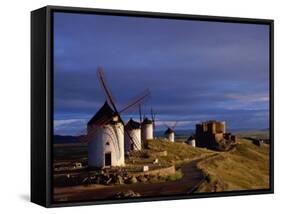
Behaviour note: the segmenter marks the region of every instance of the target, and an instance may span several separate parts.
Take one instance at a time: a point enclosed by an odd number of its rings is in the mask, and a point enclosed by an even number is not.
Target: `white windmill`
[[[174,130],[178,122],[177,121],[172,125],[174,126],[169,126],[166,124],[165,124],[167,127],[167,129],[164,134],[165,134],[166,137],[168,141],[173,142],[175,141],[175,132]]]
[[[187,140],[187,142],[190,146],[195,147],[196,147],[196,141],[194,136],[192,134]]]
[[[100,68],[98,68],[97,73],[98,77],[107,100],[97,113],[88,121],[87,128],[88,150],[88,167],[96,167],[100,168],[110,166],[123,166],[125,163],[124,157],[125,153],[124,143],[125,137],[129,140],[131,145],[137,146],[137,142],[133,139],[126,128],[124,123],[121,117],[121,113],[122,113],[137,106],[147,98],[150,94],[149,90],[145,90],[141,95],[137,97],[128,105],[120,111],[117,110],[113,97],[105,81],[103,70]]]
[[[129,136],[125,136],[125,152],[127,155],[130,151],[135,150],[141,150],[142,147],[141,142],[141,126],[139,122],[135,121],[131,118],[128,122],[125,127],[129,135]],[[134,142],[134,144],[131,143],[131,140],[132,139]],[[132,138],[130,139],[130,136]]]

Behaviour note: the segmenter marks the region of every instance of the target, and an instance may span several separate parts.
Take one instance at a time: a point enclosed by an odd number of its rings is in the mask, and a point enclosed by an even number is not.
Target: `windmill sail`
[[[136,97],[133,101],[120,111],[118,111],[116,106],[111,92],[105,81],[105,76],[102,68],[100,66],[97,70],[97,75],[108,102],[112,107],[115,113],[118,117],[124,128],[124,132],[126,135],[130,140],[132,144],[136,144],[125,127],[125,124],[121,117],[120,112],[124,112],[139,105],[139,103],[143,102],[150,94],[149,90],[148,89],[144,91],[141,95],[141,96]]]

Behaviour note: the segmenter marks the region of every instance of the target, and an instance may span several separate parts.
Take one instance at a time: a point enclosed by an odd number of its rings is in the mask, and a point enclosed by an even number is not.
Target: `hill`
[[[266,144],[262,144],[259,146],[254,145],[251,140],[243,139],[238,139],[238,143],[232,150],[225,152],[219,152],[197,147],[192,147],[184,143],[175,143],[167,142],[157,139],[159,140],[153,140],[148,143],[148,149],[141,153],[142,157],[140,157],[136,154],[129,159],[135,163],[149,162],[157,158],[160,164],[175,164],[179,168],[192,161],[196,160],[198,169],[203,171],[206,176],[205,181],[201,184],[197,190],[197,193],[204,192],[235,191],[242,190],[269,189],[269,151],[270,145]],[[166,152],[163,156],[163,151]]]
[[[232,151],[219,153],[215,156],[211,158],[208,158],[198,163],[198,167],[204,171],[207,176],[205,181],[199,188],[196,192],[208,192],[231,191],[245,190],[264,189],[269,189],[269,156],[269,145],[263,144],[260,147],[255,145],[249,140],[243,139],[239,139],[239,143]]]
[[[210,150],[203,148],[193,147],[184,143],[180,140],[176,142],[169,142],[163,139],[159,138],[154,140],[149,141],[147,147],[140,152],[132,153],[126,160],[126,166],[150,165],[157,161],[158,165],[166,166],[175,165],[177,170],[181,170],[185,169],[188,171],[188,167],[194,165],[193,172],[196,168],[206,176],[203,184],[200,180],[200,185],[197,189],[196,193],[205,192],[233,191],[242,190],[265,189],[269,188],[269,172],[270,144],[263,143],[259,146],[254,145],[252,141],[244,138],[238,138],[238,142],[232,150],[225,152],[221,152]],[[76,139],[71,137],[69,139],[64,137],[54,147],[54,157],[56,165],[62,161],[63,163],[67,160],[72,163],[74,161],[83,163],[83,165],[87,166],[87,145],[76,143]],[[74,143],[63,144],[65,141]],[[247,137],[244,133],[243,136]]]

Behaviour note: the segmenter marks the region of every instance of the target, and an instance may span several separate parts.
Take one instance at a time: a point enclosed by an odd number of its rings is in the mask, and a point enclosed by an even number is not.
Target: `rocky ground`
[[[201,170],[197,168],[197,162],[200,160],[195,160],[197,161],[192,161],[181,168],[183,174],[182,178],[177,180],[159,183],[138,183],[119,185],[99,185],[95,184],[89,185],[82,185],[70,187],[54,188],[54,201],[72,201],[103,200],[107,200],[117,198],[144,197],[163,196],[182,195],[186,195],[192,193],[202,182],[205,178],[204,174]]]

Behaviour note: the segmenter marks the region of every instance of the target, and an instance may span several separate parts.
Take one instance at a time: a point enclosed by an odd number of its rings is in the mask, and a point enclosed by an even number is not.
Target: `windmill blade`
[[[112,118],[104,117],[100,118],[100,119],[96,121],[96,125],[95,127],[91,127],[89,131],[89,129],[87,129],[87,134],[85,135],[80,136],[80,141],[84,142],[85,143],[89,143],[92,138],[94,137],[98,130],[98,127],[100,127],[106,124],[112,120]],[[120,144],[114,144],[114,146],[117,150],[121,151],[119,145]],[[116,135],[116,130],[114,131]],[[122,152],[118,153],[121,154],[121,153]],[[110,129],[109,131],[111,131]]]
[[[171,127],[167,124],[165,123],[161,123],[164,125],[168,128],[169,128]]]
[[[137,148],[139,147],[136,145],[141,145],[141,141],[140,141],[135,137],[131,136],[132,138],[133,144],[131,145],[133,145]],[[126,127],[123,128],[125,129],[129,129],[129,130],[133,128],[130,124],[127,124],[128,128]]]
[[[100,66],[97,70],[97,75],[105,94],[108,101],[113,108],[114,111],[117,115],[119,119],[123,126],[124,127],[125,127],[125,124],[120,115],[120,114],[117,109],[112,96],[110,91],[106,84],[103,70]],[[124,128],[124,130],[126,134],[129,138],[132,143],[134,143],[131,136],[130,135],[126,129]]]
[[[151,117],[153,121],[153,109],[151,107]]]
[[[142,118],[143,120],[142,116],[141,105],[139,103],[139,113],[140,119],[140,123],[142,123]]]
[[[136,96],[132,99],[131,100],[119,113],[128,112],[129,110],[133,110],[138,107],[143,103],[149,98],[151,94],[149,90],[150,89],[146,89],[142,92],[137,96]]]
[[[130,110],[134,110],[138,105],[140,111],[140,104],[144,102],[150,97],[150,93],[149,89],[146,89],[132,100],[128,105],[119,112],[117,112],[118,115],[124,127],[125,127],[125,125],[120,115],[120,113],[128,112]],[[129,138],[132,144],[136,146],[137,148],[137,145],[135,145],[139,142],[135,142],[133,138],[130,135],[127,129],[124,128],[124,131],[125,133]],[[141,114],[140,112],[140,119],[142,122]]]
[[[100,127],[106,124],[112,120],[112,118],[105,117],[101,117],[100,119],[96,121],[96,123],[94,127],[92,125],[90,129],[87,128],[87,133],[86,135],[82,135],[79,137],[79,141],[85,143],[89,143],[95,135],[97,132],[99,127]],[[122,154],[121,153],[121,149],[118,143],[113,145],[118,151],[119,149],[120,153],[118,154]],[[116,135],[116,130],[114,131]],[[111,131],[110,129],[107,131]]]
[[[102,68],[100,67],[98,67],[97,72],[98,79],[100,83],[106,98],[109,104],[113,107],[115,111],[117,111],[116,107],[114,103],[114,97],[113,97],[111,92],[109,88],[106,83],[104,72]]]
[[[97,132],[97,127],[99,126],[105,125],[107,123],[111,120],[111,118],[103,117],[98,120],[95,122],[99,125],[95,128],[93,127],[91,127],[90,131],[87,129],[82,130],[80,133],[85,132],[83,133],[87,133],[83,135],[80,135],[79,140],[81,143],[89,143],[89,142],[96,133]]]
[[[129,138],[131,142],[131,144],[135,145],[136,146],[137,146],[132,137],[129,133],[127,129],[125,128],[125,124],[119,115],[120,119],[120,120],[124,127],[124,131],[125,133]]]
[[[109,89],[106,83],[103,70],[100,66],[97,70],[97,75],[100,82],[103,90],[104,90],[104,92],[109,104],[111,105],[114,111],[117,115],[124,128],[124,131],[125,133],[129,138],[132,144],[133,143],[134,145],[134,142],[132,138],[128,132],[125,128],[125,124],[121,117],[120,113],[117,109],[116,104],[115,106],[114,100],[112,94]],[[131,105],[126,107],[126,109],[131,108],[131,107],[136,105],[141,101],[148,96],[146,92],[145,94],[142,95],[144,96],[138,97],[138,99],[134,101]],[[125,111],[125,109],[122,110]]]
[[[156,115],[152,108],[151,109],[151,116],[153,124],[153,129],[155,129],[155,115]]]
[[[178,122],[177,120],[172,127],[172,129],[173,131],[176,126],[177,126]]]

